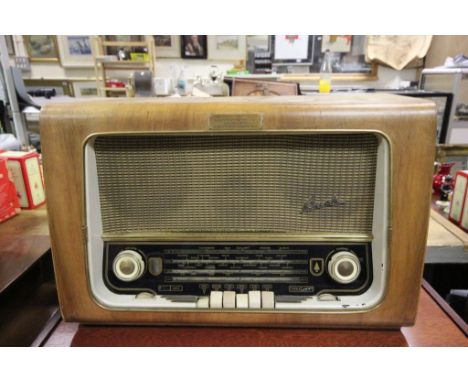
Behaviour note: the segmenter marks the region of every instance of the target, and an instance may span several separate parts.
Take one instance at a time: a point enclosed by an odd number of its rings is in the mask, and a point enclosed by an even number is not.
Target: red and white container
[[[35,152],[27,152],[7,151],[0,154],[0,158],[4,158],[7,159],[7,165],[14,182],[18,196],[21,208],[32,209],[40,206],[45,203],[45,194],[43,178],[39,160],[39,155]]]
[[[4,158],[0,158],[0,222],[4,221],[14,216],[18,213],[20,208],[15,186],[13,182],[10,178],[9,173],[7,166],[7,160]]]

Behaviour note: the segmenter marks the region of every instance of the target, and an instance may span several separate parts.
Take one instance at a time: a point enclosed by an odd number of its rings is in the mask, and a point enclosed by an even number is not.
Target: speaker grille
[[[372,229],[372,224],[378,141],[374,134],[350,134],[185,136],[101,136],[95,139],[95,148],[103,229],[104,234],[180,232],[207,233],[259,232],[300,234],[345,233],[370,234]],[[334,198],[335,202],[328,206],[322,204]]]

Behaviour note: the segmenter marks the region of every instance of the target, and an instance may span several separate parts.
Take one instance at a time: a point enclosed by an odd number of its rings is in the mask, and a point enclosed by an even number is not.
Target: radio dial
[[[113,271],[116,277],[123,281],[128,282],[136,280],[142,276],[144,272],[145,268],[145,264],[143,259],[141,255],[137,252],[133,250],[125,250],[118,253],[113,263]]]
[[[332,279],[342,284],[348,284],[356,280],[360,274],[361,268],[360,263],[358,257],[354,253],[346,251],[341,251],[332,255],[331,259],[328,264],[328,272]]]

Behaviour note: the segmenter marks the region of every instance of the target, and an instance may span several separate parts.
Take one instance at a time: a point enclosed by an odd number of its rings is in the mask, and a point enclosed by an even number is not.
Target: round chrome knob
[[[143,259],[141,255],[137,252],[133,250],[123,250],[118,254],[114,260],[113,265],[113,271],[116,277],[123,281],[128,282],[136,280],[141,277],[144,272],[145,268],[145,264]]]
[[[356,280],[360,274],[361,268],[360,263],[358,257],[354,253],[346,251],[341,251],[332,255],[332,256],[328,264],[328,273],[333,279],[339,283],[344,284],[348,284]]]

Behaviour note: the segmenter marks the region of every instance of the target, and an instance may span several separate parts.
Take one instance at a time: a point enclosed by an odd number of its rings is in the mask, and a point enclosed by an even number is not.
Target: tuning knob
[[[341,251],[332,255],[332,256],[328,264],[328,273],[333,279],[339,283],[344,284],[348,284],[356,280],[360,274],[361,268],[360,263],[358,257],[354,253],[346,251]]]
[[[141,255],[137,252],[133,250],[124,250],[119,252],[114,260],[113,265],[113,271],[116,277],[123,281],[128,282],[136,280],[141,277],[144,272],[145,268],[145,263]]]

